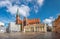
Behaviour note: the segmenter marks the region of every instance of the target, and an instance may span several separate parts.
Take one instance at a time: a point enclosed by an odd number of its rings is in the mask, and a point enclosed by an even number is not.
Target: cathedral
[[[37,18],[31,19],[29,19],[25,17],[24,18],[22,21],[20,18],[20,14],[18,13],[19,11],[17,9],[16,17],[16,21],[14,22],[10,22],[8,27],[7,28],[7,32],[22,32],[20,31],[25,32],[47,32],[47,27],[46,26],[48,25],[44,24],[41,23],[39,18],[35,19]]]
[[[40,23],[40,19],[39,18],[37,19],[29,19],[25,17],[24,18],[23,23],[24,25],[23,26],[34,24],[39,24]],[[16,16],[16,24],[22,24],[22,20],[20,20],[20,15],[18,13]]]
[[[29,19],[25,17],[24,18],[23,22],[21,19],[20,21],[20,16],[18,12],[19,12],[17,9],[16,20],[16,24],[23,26],[22,27],[23,30],[23,27],[28,25],[39,24],[40,23],[40,19],[39,18],[37,19]]]

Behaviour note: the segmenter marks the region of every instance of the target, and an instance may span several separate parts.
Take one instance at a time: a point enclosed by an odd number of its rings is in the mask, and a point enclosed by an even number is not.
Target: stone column
[[[45,24],[44,27],[45,32],[47,32],[47,24]]]
[[[36,27],[34,25],[34,33],[36,31]]]

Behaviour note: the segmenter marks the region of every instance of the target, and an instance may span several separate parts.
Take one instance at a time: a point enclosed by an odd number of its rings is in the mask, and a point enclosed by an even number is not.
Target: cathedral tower
[[[19,24],[20,20],[19,9],[17,9],[16,18],[16,24]]]

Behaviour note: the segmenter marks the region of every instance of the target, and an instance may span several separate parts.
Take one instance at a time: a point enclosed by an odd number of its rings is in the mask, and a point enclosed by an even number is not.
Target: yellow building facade
[[[28,25],[24,27],[24,32],[47,32],[47,29],[45,24],[34,24],[32,25]]]

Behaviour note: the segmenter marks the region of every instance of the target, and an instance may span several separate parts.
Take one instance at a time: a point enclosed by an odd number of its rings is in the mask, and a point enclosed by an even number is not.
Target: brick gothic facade
[[[28,19],[24,17],[23,24],[23,26],[34,24],[39,24],[40,23],[40,19],[39,18],[37,19]],[[16,14],[16,24],[22,24],[22,20],[20,20],[20,16],[17,16]]]
[[[58,17],[53,23],[53,31],[56,32],[60,33],[60,16],[58,16]]]
[[[39,18],[37,19],[29,19],[25,17],[24,18],[23,22],[21,19],[20,21],[20,17],[17,9],[16,20],[16,24],[22,25],[22,28],[27,25],[38,24],[40,23],[40,19]]]

